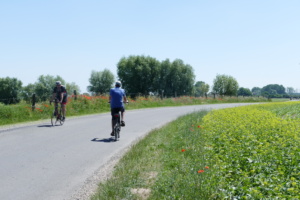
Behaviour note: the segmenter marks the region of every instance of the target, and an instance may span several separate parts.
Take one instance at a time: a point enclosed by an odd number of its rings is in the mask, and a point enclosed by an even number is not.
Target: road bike
[[[113,133],[115,141],[118,141],[120,137],[121,127],[121,115],[120,111],[121,113],[120,109],[117,113],[113,113],[113,117],[112,121],[113,125]],[[126,103],[128,104],[128,100],[127,102],[123,102]],[[110,103],[109,101],[108,103]]]
[[[120,137],[121,125],[121,119],[120,110],[118,113],[114,113],[113,118],[113,131],[115,139],[115,141],[118,141]]]
[[[51,103],[55,101],[56,102],[54,110],[52,114],[51,115],[51,122],[52,126],[57,125],[59,123],[61,125],[65,124],[64,123],[64,121],[62,113],[62,106],[58,101],[56,98],[54,101],[50,101],[50,106],[51,104]],[[60,106],[57,105],[59,104]]]

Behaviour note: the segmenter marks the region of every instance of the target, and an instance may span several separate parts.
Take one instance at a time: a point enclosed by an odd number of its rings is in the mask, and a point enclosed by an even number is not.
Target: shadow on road
[[[95,138],[90,141],[94,142],[102,142],[106,143],[115,142],[114,138],[110,137],[111,138],[105,138],[101,139]]]
[[[54,127],[51,125],[40,125],[37,127]]]

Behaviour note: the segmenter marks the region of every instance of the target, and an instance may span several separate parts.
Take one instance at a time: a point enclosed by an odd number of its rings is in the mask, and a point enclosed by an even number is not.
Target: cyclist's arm
[[[53,92],[51,101],[54,101],[56,96],[56,93],[54,93]]]
[[[64,102],[63,101],[63,97],[64,93],[62,91],[61,93],[60,96],[61,94],[60,103]]]
[[[128,101],[126,97],[127,96],[123,96],[123,102],[128,103]]]

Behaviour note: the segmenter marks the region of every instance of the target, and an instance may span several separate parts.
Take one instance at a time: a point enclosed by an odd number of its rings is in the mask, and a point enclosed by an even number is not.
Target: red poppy
[[[199,170],[198,173],[203,173],[205,171],[203,170]]]
[[[187,150],[183,149],[180,151],[184,152]]]

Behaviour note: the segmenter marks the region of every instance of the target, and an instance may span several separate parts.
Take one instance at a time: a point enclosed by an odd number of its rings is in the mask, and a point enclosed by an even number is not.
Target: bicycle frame
[[[119,112],[114,114],[113,117],[113,125],[114,129],[113,130],[115,138],[115,141],[119,140],[120,136],[121,127],[120,120],[121,122],[120,110]]]
[[[59,104],[56,98],[55,103],[55,107],[53,112],[51,116],[51,122],[52,126],[56,125],[59,121],[60,125],[61,125],[65,124],[64,123],[62,112],[62,105],[59,106],[58,104]],[[50,103],[51,105],[51,102]]]

